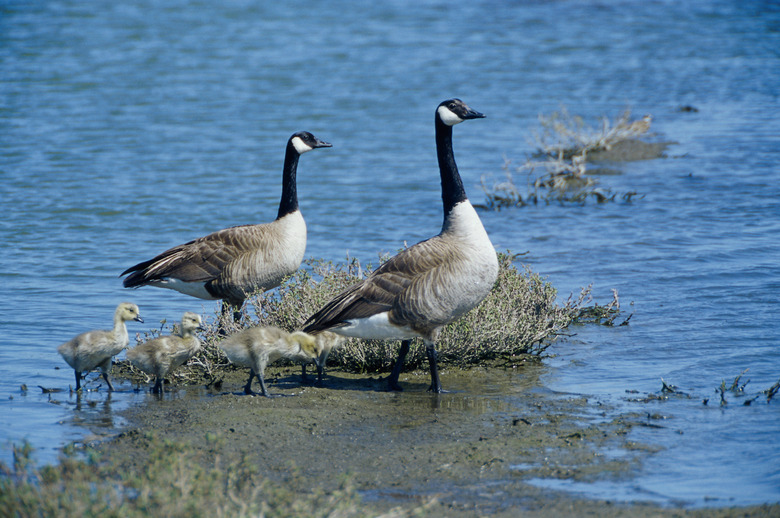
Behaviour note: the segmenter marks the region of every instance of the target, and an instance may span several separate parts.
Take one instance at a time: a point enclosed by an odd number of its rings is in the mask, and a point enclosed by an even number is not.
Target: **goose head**
[[[459,99],[455,98],[449,100],[443,101],[438,107],[436,112],[439,119],[447,126],[453,126],[464,121],[469,119],[484,118],[485,115],[472,109]]]
[[[200,315],[193,312],[184,312],[181,322],[182,332],[185,333],[190,333],[194,331],[203,331],[204,329],[202,325],[202,319]]]
[[[290,137],[289,141],[299,155],[317,148],[332,147],[332,144],[319,139],[309,132],[303,131],[295,133]]]
[[[143,320],[140,316],[140,311],[137,305],[132,303],[124,302],[119,304],[116,311],[117,315],[124,321],[133,320],[143,323]]]

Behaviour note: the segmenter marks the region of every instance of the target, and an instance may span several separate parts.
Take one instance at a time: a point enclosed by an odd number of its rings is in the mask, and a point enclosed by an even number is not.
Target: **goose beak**
[[[467,112],[464,117],[464,120],[483,118],[487,117],[484,114],[470,108]]]
[[[315,137],[316,141],[314,148],[323,148],[332,147],[332,144],[329,143],[319,139]]]
[[[138,316],[133,319],[134,320],[138,322],[142,323],[145,321],[139,316]]]

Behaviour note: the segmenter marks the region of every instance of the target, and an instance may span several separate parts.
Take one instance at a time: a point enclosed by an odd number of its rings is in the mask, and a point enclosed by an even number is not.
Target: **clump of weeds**
[[[548,116],[539,115],[539,120],[542,130],[535,133],[536,157],[515,168],[507,158],[503,164],[504,180],[489,185],[488,179],[483,175],[481,185],[486,195],[486,203],[481,207],[497,210],[505,207],[522,206],[541,203],[584,204],[590,199],[599,203],[618,201],[630,202],[639,195],[634,191],[618,193],[607,187],[603,187],[595,176],[589,174],[588,163],[595,154],[604,159],[609,159],[608,153],[627,143],[639,143],[638,138],[648,132],[653,118],[649,114],[638,120],[631,120],[630,110],[626,110],[613,122],[604,116],[597,127],[588,126],[581,117],[570,115],[564,106],[560,111]],[[644,144],[653,150],[635,151],[620,154],[622,160],[632,159],[626,157],[651,158],[660,155],[666,144]],[[518,186],[515,177],[525,178],[525,186]]]
[[[222,453],[220,448],[196,449],[186,444],[159,439],[154,434],[145,434],[137,439],[144,443],[145,456],[138,456],[131,464],[104,458],[94,449],[80,451],[71,446],[64,449],[58,464],[36,468],[31,459],[32,448],[27,444],[15,447],[13,465],[0,464],[0,516],[93,516],[136,517],[156,516],[185,517],[196,516],[267,517],[305,516],[320,517],[335,516],[352,517],[372,515],[363,505],[359,495],[350,481],[346,479],[336,491],[328,492],[314,488],[305,492],[295,491],[263,477],[254,464],[243,455]]]
[[[499,256],[499,277],[492,291],[479,306],[443,330],[437,346],[440,361],[460,366],[471,365],[485,361],[522,355],[538,355],[547,348],[558,333],[572,322],[580,309],[575,300],[560,306],[555,303],[557,292],[550,284],[528,269],[519,270],[513,265],[514,255],[502,252]],[[273,293],[259,294],[250,301],[255,314],[255,325],[273,325],[287,329],[298,329],[308,317],[327,303],[331,298],[368,275],[373,269],[372,265],[363,266],[355,259],[350,259],[346,264],[336,265],[330,262],[310,261]],[[343,369],[356,372],[378,372],[390,370],[394,364],[399,343],[394,341],[348,339],[330,355],[329,361]],[[406,359],[407,368],[412,369],[423,365],[427,360],[421,341],[415,340]]]
[[[575,320],[576,323],[591,323],[610,327],[617,326],[627,326],[633,314],[632,312],[618,324],[615,323],[618,317],[622,315],[619,297],[617,290],[612,289],[613,298],[607,305],[601,305],[594,303],[591,305],[587,305],[582,302],[578,304],[579,310]],[[588,302],[592,302],[589,297]]]
[[[729,402],[726,396],[732,397],[738,400],[742,400],[743,406],[749,406],[764,395],[768,405],[780,389],[780,380],[767,389],[763,390],[751,395],[744,389],[751,380],[742,381],[743,376],[747,373],[749,369],[745,369],[738,375],[730,383],[723,379],[720,385],[714,390],[719,396],[721,406],[726,406]],[[708,399],[704,399],[704,405],[708,403]]]
[[[741,401],[743,406],[749,406],[764,396],[768,405],[780,389],[780,380],[769,388],[752,394],[746,391],[746,386],[750,383],[750,379],[743,379],[750,369],[746,369],[729,381],[723,379],[720,384],[714,391],[717,396],[718,406],[723,407],[729,406],[729,401]],[[662,387],[658,393],[650,393],[643,397],[634,397],[629,399],[630,401],[647,403],[653,401],[665,401],[669,399],[691,399],[696,397],[682,391],[676,386],[661,378]],[[702,402],[705,406],[710,404],[710,397],[703,397]],[[635,395],[638,391],[626,391]]]

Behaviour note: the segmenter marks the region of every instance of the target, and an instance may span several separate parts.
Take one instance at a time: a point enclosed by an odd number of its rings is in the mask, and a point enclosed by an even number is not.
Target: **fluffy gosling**
[[[317,385],[322,385],[325,365],[330,354],[335,348],[339,347],[345,342],[347,338],[341,335],[329,331],[325,331],[315,335],[317,343],[322,349],[318,356],[314,361],[317,368],[318,377],[317,381]],[[306,370],[307,363],[302,363],[302,377],[305,382],[308,378]]]
[[[203,330],[201,316],[192,312],[185,312],[182,318],[180,333],[155,338],[133,348],[127,354],[127,358],[133,366],[155,377],[155,383],[151,391],[155,393],[164,393],[163,380],[171,371],[185,363],[201,349],[201,342],[193,332]]]
[[[113,320],[114,326],[112,330],[94,330],[80,334],[69,341],[59,346],[57,350],[66,362],[74,369],[76,382],[76,391],[81,390],[81,383],[82,373],[86,373],[99,367],[110,392],[115,390],[108,376],[108,372],[111,367],[112,358],[128,346],[129,338],[125,322],[129,320],[143,322],[137,305],[131,303],[123,302],[118,305],[115,311]]]
[[[250,374],[247,384],[243,387],[246,395],[256,395],[251,388],[253,378],[256,376],[260,384],[262,396],[270,397],[264,381],[264,370],[268,364],[283,358],[308,362],[314,361],[318,362],[323,349],[322,344],[317,341],[314,336],[298,331],[289,333],[275,326],[249,328],[233,334],[222,341],[219,345],[231,362],[236,365],[250,368]]]

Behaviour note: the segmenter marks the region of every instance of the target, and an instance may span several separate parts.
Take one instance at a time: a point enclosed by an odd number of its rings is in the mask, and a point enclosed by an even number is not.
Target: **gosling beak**
[[[139,322],[142,323],[145,321],[139,316],[138,316],[134,318],[134,320]]]

